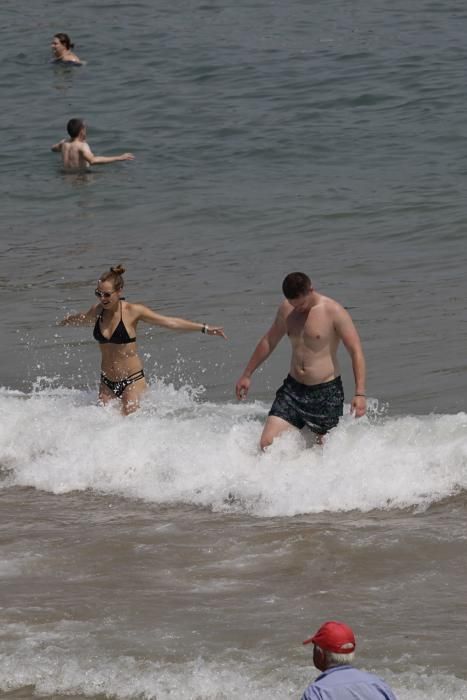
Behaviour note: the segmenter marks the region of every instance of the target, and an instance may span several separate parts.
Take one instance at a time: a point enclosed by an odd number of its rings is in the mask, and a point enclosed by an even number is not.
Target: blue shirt
[[[397,700],[394,694],[384,681],[377,676],[357,669],[349,665],[331,667],[321,674],[304,692],[301,700]]]

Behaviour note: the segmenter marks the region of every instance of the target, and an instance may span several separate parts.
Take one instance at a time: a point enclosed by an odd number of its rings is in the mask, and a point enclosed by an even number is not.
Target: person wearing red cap
[[[350,627],[340,621],[328,621],[322,625],[313,636],[305,640],[303,644],[313,643],[313,662],[316,668],[322,672],[307,688],[302,696],[302,700],[397,700],[393,692],[385,682],[377,676],[357,669],[352,666],[356,644],[354,633]]]

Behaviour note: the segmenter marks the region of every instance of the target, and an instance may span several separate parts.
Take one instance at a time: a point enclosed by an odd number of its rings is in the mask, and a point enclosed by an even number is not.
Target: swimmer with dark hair
[[[137,410],[142,395],[147,387],[142,362],[137,351],[136,336],[137,326],[140,321],[172,330],[198,333],[226,339],[223,327],[213,326],[176,317],[163,315],[139,303],[128,303],[122,295],[124,283],[123,276],[125,269],[119,264],[104,272],[99,278],[94,292],[98,300],[87,312],[68,315],[58,324],[62,326],[94,326],[93,335],[99,346],[101,353],[101,370],[99,396],[100,403],[105,404],[117,400],[120,404],[121,413],[126,415]]]
[[[54,57],[54,61],[57,63],[69,64],[79,66],[83,65],[78,56],[72,51],[74,45],[71,41],[70,37],[65,33],[57,33],[53,38],[51,46]]]
[[[70,139],[68,140],[64,139],[52,146],[51,150],[55,152],[60,152],[62,156],[63,165],[66,170],[82,170],[87,168],[92,165],[103,164],[121,161],[134,160],[134,155],[130,153],[126,153],[116,156],[95,156],[86,140],[86,123],[81,119],[70,119],[67,125],[67,129]]]

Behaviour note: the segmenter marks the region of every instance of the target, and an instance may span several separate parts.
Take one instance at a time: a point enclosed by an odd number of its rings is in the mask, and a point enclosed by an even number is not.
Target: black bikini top
[[[100,321],[102,320],[104,308],[96,319],[96,321],[93,332],[93,336],[96,341],[102,344],[108,343],[117,344],[124,344],[131,343],[136,341],[136,337],[130,338],[122,319],[122,305],[120,301],[121,318],[110,339],[104,336],[100,328]]]

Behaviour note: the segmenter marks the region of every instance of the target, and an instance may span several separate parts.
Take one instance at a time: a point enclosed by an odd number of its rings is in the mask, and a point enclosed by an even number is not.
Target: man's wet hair
[[[294,272],[288,274],[283,281],[282,286],[283,295],[288,299],[295,299],[303,295],[308,293],[312,286],[310,278],[305,273],[299,272]]]
[[[68,121],[67,127],[67,131],[70,137],[74,139],[78,137],[79,133],[84,126],[84,120],[80,119],[73,118]]]

